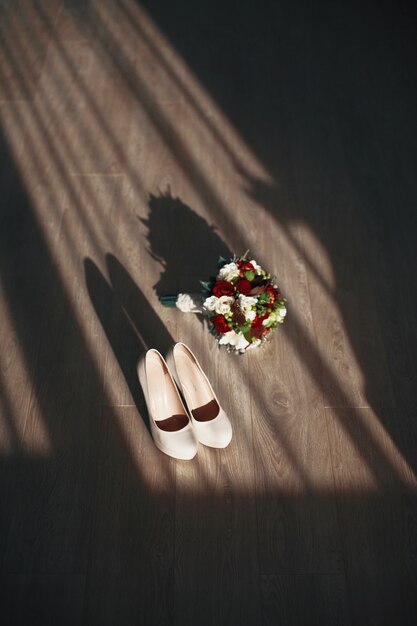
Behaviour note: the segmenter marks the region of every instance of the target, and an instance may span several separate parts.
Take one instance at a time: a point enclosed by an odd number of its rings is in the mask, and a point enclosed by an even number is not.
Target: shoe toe
[[[158,437],[159,443],[158,447],[166,454],[174,458],[182,460],[191,460],[197,454],[198,442],[191,425],[181,431],[179,431],[172,433],[168,433],[164,432]]]
[[[207,422],[196,422],[194,419],[194,425],[199,441],[206,446],[217,448],[226,448],[229,444],[232,438],[232,427],[229,419],[225,412],[221,409],[220,414],[214,420]]]

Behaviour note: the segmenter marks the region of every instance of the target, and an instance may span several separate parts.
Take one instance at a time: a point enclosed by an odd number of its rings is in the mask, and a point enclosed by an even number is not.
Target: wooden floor
[[[417,177],[417,102],[415,25],[407,2],[275,1],[257,2],[121,0],[0,0],[0,623],[5,626],[171,625],[180,626],[405,625],[417,623]],[[233,422],[234,438],[226,451],[201,447],[194,461],[174,461],[154,448],[135,368],[138,356],[149,346],[163,351],[179,339],[188,344],[200,360]],[[236,358],[218,349],[199,318],[161,307],[159,295],[198,289],[199,281],[212,273],[219,256],[249,250],[261,264],[275,272],[288,301],[288,320],[264,350]]]

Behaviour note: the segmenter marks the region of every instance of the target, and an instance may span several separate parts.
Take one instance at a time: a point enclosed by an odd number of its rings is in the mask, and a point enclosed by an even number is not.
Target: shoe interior
[[[175,360],[177,371],[181,384],[187,405],[193,416],[198,421],[208,421],[214,419],[219,413],[220,408],[214,396],[209,384],[204,376],[194,358],[181,344],[175,347]]]
[[[171,432],[180,430],[189,424],[189,418],[185,413],[176,388],[166,367],[160,356],[155,352],[148,352],[146,359],[146,370],[148,385],[148,392],[152,415],[154,416],[156,425],[162,430]]]
[[[195,409],[192,409],[193,418],[201,422],[210,421],[217,417],[219,413],[219,406],[216,400],[213,400],[208,403]]]

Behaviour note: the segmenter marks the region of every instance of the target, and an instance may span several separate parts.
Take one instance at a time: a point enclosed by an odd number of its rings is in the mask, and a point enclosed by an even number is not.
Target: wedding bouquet
[[[229,352],[243,353],[250,348],[258,347],[264,343],[275,328],[284,321],[287,311],[284,298],[275,282],[275,277],[268,273],[254,260],[247,260],[246,255],[228,260],[220,259],[217,275],[208,281],[202,282],[204,292],[201,296],[182,294],[162,298],[162,302],[167,306],[176,306],[182,311],[203,313],[208,317],[210,330],[216,337],[220,346],[226,346]]]

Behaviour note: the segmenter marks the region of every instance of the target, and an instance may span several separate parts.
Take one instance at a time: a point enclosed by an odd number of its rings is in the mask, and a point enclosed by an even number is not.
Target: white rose
[[[215,309],[216,313],[221,314],[225,314],[230,312],[231,310],[231,304],[232,304],[234,300],[232,297],[228,296],[222,296],[218,298],[216,298]]]
[[[241,309],[245,312],[251,310],[252,307],[257,303],[257,299],[253,297],[240,294],[239,297],[239,305]]]
[[[256,271],[258,272],[262,269],[260,265],[254,260],[252,259],[250,262],[253,266]]]
[[[213,295],[205,299],[204,303],[203,304],[204,308],[209,311],[214,311],[216,307],[216,303],[218,299],[217,297]]]
[[[242,334],[237,334],[237,339],[235,344],[234,344],[236,349],[238,350],[242,350],[247,348],[250,344],[249,343]]]
[[[284,319],[287,313],[287,311],[285,307],[281,307],[277,309],[277,315],[282,319]]]
[[[239,270],[236,263],[232,262],[223,266],[220,270],[217,276],[217,280],[220,280],[229,282],[235,278],[239,276]]]
[[[251,321],[251,322],[255,319],[256,315],[256,311],[252,310],[250,310],[244,312],[245,318],[247,321]]]
[[[224,345],[229,345],[233,346],[237,350],[242,350],[248,347],[249,343],[242,334],[239,334],[232,330],[224,334],[219,341],[219,344]]]

